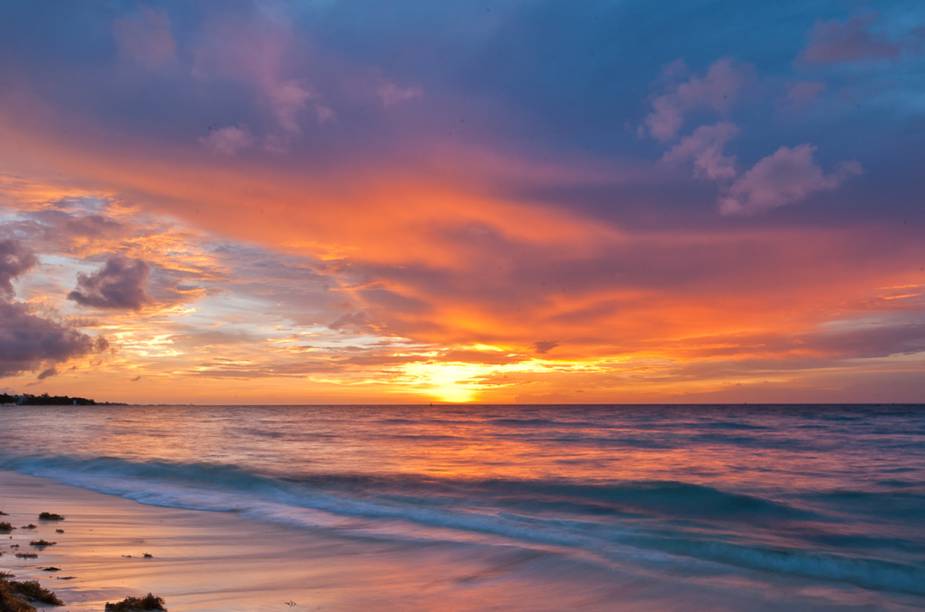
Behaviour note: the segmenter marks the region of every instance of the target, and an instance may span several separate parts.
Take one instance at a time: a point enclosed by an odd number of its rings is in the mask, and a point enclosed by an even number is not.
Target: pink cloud
[[[736,160],[734,156],[724,155],[725,144],[738,134],[739,130],[734,124],[727,122],[720,122],[715,124],[699,127],[691,134],[683,139],[663,156],[662,160],[669,163],[692,162],[695,176],[712,180],[722,180],[731,179],[736,176]]]
[[[275,115],[281,127],[290,132],[299,132],[298,116],[312,97],[311,92],[297,82],[291,81],[277,82],[271,83],[266,92],[270,100]]]
[[[869,60],[879,60],[895,58],[902,52],[901,45],[883,38],[872,28],[877,16],[873,14],[855,16],[843,21],[839,20],[822,21],[816,24],[811,32],[809,43],[801,55],[801,59],[806,62],[824,64]]]
[[[792,148],[782,146],[774,153],[760,160],[732,184],[726,194],[720,201],[720,209],[723,214],[751,214],[800,202],[815,193],[835,189],[850,177],[862,173],[860,163],[853,161],[843,162],[830,173],[824,173],[813,159],[815,147],[808,144],[802,144]]]
[[[713,63],[704,76],[693,76],[687,80],[674,86],[671,90],[653,99],[651,111],[644,121],[644,128],[654,138],[663,142],[674,138],[682,126],[687,113],[693,110],[706,109],[722,112],[728,111],[751,74],[748,66],[738,64],[729,58],[722,58]]]
[[[213,151],[220,154],[230,156],[236,155],[240,151],[249,147],[253,144],[253,138],[247,129],[235,126],[227,126],[212,131],[206,136],[199,139],[201,144]]]
[[[228,19],[211,24],[206,30],[194,51],[193,74],[202,79],[228,79],[243,83],[252,88],[262,100],[266,111],[284,134],[267,135],[266,139],[278,143],[287,143],[288,135],[301,134],[303,117],[306,111],[311,111],[318,123],[324,123],[334,118],[335,112],[317,91],[309,85],[304,75],[304,67],[292,59],[303,56],[297,52],[299,45],[286,22],[272,19],[245,22]],[[287,144],[278,144],[278,149],[285,150]]]
[[[422,95],[422,90],[417,87],[403,87],[391,82],[384,82],[378,88],[377,93],[384,107],[389,107],[418,98]]]

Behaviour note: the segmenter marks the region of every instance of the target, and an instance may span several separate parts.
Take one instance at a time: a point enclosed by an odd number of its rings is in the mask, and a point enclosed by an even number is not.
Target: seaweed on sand
[[[41,586],[39,582],[35,581],[23,581],[25,582],[10,581],[9,583],[15,592],[23,596],[35,601],[50,605],[64,605],[64,602],[53,592]]]
[[[105,603],[105,612],[133,612],[150,610],[161,611],[167,611],[164,607],[164,600],[150,593],[143,598],[135,597],[129,597],[117,603]]]
[[[57,543],[53,541],[49,541],[42,539],[38,540],[34,540],[30,541],[30,545],[37,548],[43,548],[57,544]]]
[[[10,533],[16,527],[14,527],[8,522],[0,522],[0,533]]]
[[[21,527],[22,529],[26,529],[31,530],[36,529],[36,525],[31,523]]]
[[[53,592],[43,587],[36,581],[20,581],[10,580],[11,575],[5,573],[0,576],[0,609],[4,612],[35,612],[35,607],[29,602],[36,601],[48,605],[60,606],[64,602]]]
[[[0,611],[7,612],[35,612],[36,608],[26,602],[14,592],[9,583],[5,580],[0,580]]]
[[[15,552],[15,557],[25,559],[31,559],[36,558],[39,556],[37,554],[33,553],[25,553],[17,552],[16,554]]]
[[[65,517],[59,514],[55,513],[45,512],[41,512],[37,518],[41,521],[61,521],[65,520]]]

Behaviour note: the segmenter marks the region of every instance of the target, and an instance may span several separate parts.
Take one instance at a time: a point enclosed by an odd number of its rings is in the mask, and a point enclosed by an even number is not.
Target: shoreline
[[[315,529],[255,521],[236,511],[191,510],[144,504],[35,476],[0,469],[0,519],[19,528],[0,537],[0,571],[12,572],[19,581],[36,580],[63,599],[65,606],[35,608],[73,612],[102,612],[106,603],[151,593],[164,599],[168,611],[220,612],[290,610],[606,610],[655,611],[685,609],[787,611],[794,609],[839,610],[850,607],[902,610],[918,609],[922,597],[860,589],[843,582],[823,582],[742,568],[731,574],[728,567],[692,561],[651,572],[634,560],[632,548],[610,566],[558,552],[554,549],[495,542],[401,541],[358,535],[358,525],[347,524],[336,530]],[[38,521],[40,511],[65,515],[62,522]],[[57,543],[41,550],[29,546],[29,541],[43,539]],[[37,558],[19,559],[14,554],[21,551],[36,553]],[[42,571],[49,565],[60,569],[56,572]],[[20,528],[30,523],[37,525],[34,530]]]
[[[512,547],[497,547],[487,565],[485,555],[457,545],[399,543],[331,536],[302,529],[253,522],[233,512],[214,512],[153,506],[0,469],[0,510],[8,514],[2,518],[20,529],[0,536],[0,570],[13,573],[17,580],[37,580],[64,600],[64,607],[35,607],[40,610],[101,611],[106,603],[152,593],[165,599],[167,610],[224,611],[398,609],[409,610],[446,609],[457,610],[492,609],[612,609],[616,589],[603,587],[606,571],[576,565],[575,572],[556,578],[549,554]],[[38,512],[53,512],[65,515],[63,522],[39,522]],[[41,550],[29,547],[29,540],[44,539],[57,543]],[[547,576],[541,598],[536,598],[537,573]],[[36,559],[15,558],[16,551],[35,552]],[[61,570],[47,573],[40,568],[51,566]],[[19,528],[30,523],[37,524],[33,530]]]

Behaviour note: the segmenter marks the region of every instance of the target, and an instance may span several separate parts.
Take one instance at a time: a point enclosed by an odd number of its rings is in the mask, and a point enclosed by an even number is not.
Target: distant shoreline
[[[113,402],[98,402],[94,399],[75,396],[54,396],[44,393],[40,395],[28,394],[18,394],[2,393],[0,396],[0,405],[21,405],[44,406],[76,405],[87,406],[118,405],[126,405],[128,404]]]

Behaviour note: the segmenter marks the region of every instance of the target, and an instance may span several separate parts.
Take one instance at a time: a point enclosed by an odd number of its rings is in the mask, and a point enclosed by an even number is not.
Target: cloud
[[[847,20],[833,20],[818,22],[811,31],[809,43],[802,53],[800,59],[806,63],[827,64],[873,60],[883,60],[897,58],[902,51],[902,45],[884,38],[872,28],[876,19],[876,14],[855,15]]]
[[[274,18],[264,13],[252,14],[246,17],[235,16],[230,12],[208,23],[194,45],[192,75],[211,84],[229,81],[244,85],[255,93],[275,126],[262,126],[272,132],[263,137],[271,141],[269,148],[281,153],[288,148],[286,140],[302,133],[303,114],[311,110],[318,124],[323,124],[335,118],[335,113],[322,96],[305,78],[306,67],[300,59],[304,42],[293,32],[291,20]],[[256,132],[263,132],[258,125]]]
[[[692,20],[665,18],[665,9],[640,11],[640,19],[622,19],[611,1],[592,0],[584,11],[517,3],[489,11],[461,2],[451,10],[423,4],[381,19],[358,20],[329,2],[280,23],[260,15],[254,3],[169,7],[177,56],[153,76],[110,42],[113,15],[132,6],[65,9],[80,28],[60,29],[61,15],[26,7],[1,24],[0,44],[14,91],[0,99],[0,167],[35,182],[38,187],[0,198],[30,212],[48,202],[48,224],[22,212],[8,213],[35,227],[26,242],[41,250],[42,271],[15,285],[31,303],[83,310],[67,297],[78,271],[94,273],[112,253],[142,259],[150,268],[142,311],[96,311],[88,325],[104,326],[119,345],[119,359],[67,381],[87,386],[145,375],[132,399],[224,397],[246,390],[261,402],[282,399],[271,384],[204,388],[193,363],[203,356],[228,358],[227,368],[256,369],[267,363],[346,354],[391,333],[432,350],[484,344],[542,361],[585,360],[590,369],[606,358],[629,372],[636,357],[670,361],[678,356],[673,340],[709,333],[731,338],[751,328],[794,335],[882,286],[912,282],[923,264],[922,211],[915,198],[915,93],[903,66],[883,62],[882,70],[827,74],[833,115],[788,122],[772,112],[791,82],[818,78],[791,74],[793,60],[819,11],[788,15],[773,3],[766,5],[768,29],[748,29],[748,16],[734,11],[705,12]],[[731,222],[703,205],[727,196],[737,177],[780,146],[804,142],[870,166],[870,178],[846,184],[841,208],[798,206],[759,223]],[[729,87],[715,49],[760,63],[764,85],[784,87],[773,99],[742,102],[751,86]],[[59,199],[89,190],[111,204],[104,211],[116,224],[75,211],[83,220],[67,244],[47,241],[36,229],[67,236]],[[208,124],[245,128],[253,142],[230,155],[208,153]],[[667,179],[662,154],[717,185]],[[178,334],[187,327],[253,334],[252,343]],[[291,397],[325,397],[322,382],[300,380],[285,387]],[[668,36],[673,57],[685,55],[695,71],[674,63],[653,86]],[[338,111],[338,120],[318,127],[311,94]],[[879,104],[837,104],[859,91],[874,92]],[[668,119],[662,146],[643,119]],[[286,153],[269,161],[261,149],[272,135]],[[643,142],[618,133],[627,122],[642,124]],[[558,382],[561,397],[575,397],[580,378]],[[357,382],[386,376],[378,367],[356,372]],[[537,341],[560,340],[563,345],[537,356]],[[716,125],[734,123],[743,135],[732,137]],[[798,26],[796,47],[780,46]],[[427,98],[403,102],[418,86]],[[823,178],[834,169],[817,157]],[[378,92],[387,75],[397,86]],[[336,394],[351,395],[338,377]],[[626,398],[618,383],[611,399]],[[218,239],[234,247],[219,252]]]
[[[30,211],[21,215],[21,220],[8,224],[32,243],[41,245],[44,252],[60,251],[70,253],[88,249],[93,250],[99,246],[123,239],[127,237],[128,229],[123,223],[107,215],[93,212],[88,214],[85,210],[80,210],[80,201],[76,200],[66,204],[59,202],[50,203],[47,208]],[[78,210],[67,210],[72,207]]]
[[[721,122],[711,125],[698,127],[693,133],[683,139],[663,156],[663,161],[670,163],[689,161],[693,163],[695,176],[712,180],[725,180],[734,178],[736,174],[736,160],[734,156],[728,156],[723,153],[726,143],[740,132],[734,124],[727,122]]]
[[[140,11],[117,19],[113,24],[113,35],[120,54],[150,69],[160,68],[175,59],[176,45],[172,34],[170,19],[165,11],[144,6]]]
[[[555,348],[559,346],[559,342],[556,341],[546,340],[534,342],[534,348],[537,353],[541,354],[545,354]]]
[[[422,90],[417,87],[403,87],[391,82],[384,82],[378,88],[377,93],[383,105],[388,108],[413,99],[418,98],[422,95]]]
[[[310,90],[295,80],[284,81],[271,83],[268,87],[266,92],[279,125],[287,132],[297,133],[301,130],[298,119],[300,114],[315,96]]]
[[[33,252],[16,240],[0,240],[0,298],[12,298],[14,293],[12,284],[12,280],[32,268],[38,261]]]
[[[77,286],[67,297],[80,305],[111,309],[139,309],[150,300],[144,290],[149,272],[149,265],[141,260],[134,260],[118,256],[110,258],[100,270],[90,275],[79,274]]]
[[[44,367],[46,377],[51,364],[105,349],[108,345],[104,339],[100,338],[95,339],[68,326],[31,314],[25,304],[0,302],[0,376],[7,376]]]
[[[655,139],[664,142],[674,138],[682,126],[687,113],[694,110],[707,109],[719,112],[727,111],[750,76],[751,68],[737,63],[729,58],[723,58],[714,62],[709,68],[704,76],[692,76],[687,80],[672,87],[670,91],[658,96],[652,100],[652,110],[644,121],[644,128]]]
[[[720,201],[720,209],[723,214],[751,214],[800,202],[816,192],[834,190],[847,179],[862,172],[861,164],[853,161],[843,162],[832,172],[825,174],[813,159],[815,147],[808,144],[802,144],[792,148],[782,146],[774,153],[762,159],[734,182]]]
[[[331,330],[359,330],[364,331],[369,329],[370,323],[367,315],[363,312],[351,312],[342,315],[332,322],[327,325]]]
[[[32,314],[26,304],[9,301],[13,296],[12,280],[32,268],[38,261],[34,253],[17,240],[0,240],[0,378],[44,367],[38,378],[41,380],[57,374],[54,364],[84,354],[105,349],[108,343],[102,338],[95,339],[69,326]]]
[[[208,135],[200,138],[200,143],[214,152],[228,156],[233,156],[242,150],[250,147],[253,143],[253,138],[247,129],[236,126],[227,126],[210,131]]]

